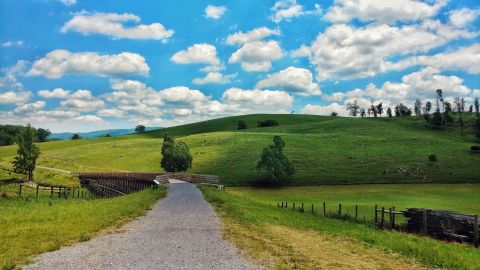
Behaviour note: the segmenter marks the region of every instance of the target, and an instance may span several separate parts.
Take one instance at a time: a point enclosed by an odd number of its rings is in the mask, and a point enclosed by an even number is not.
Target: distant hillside
[[[134,128],[130,128],[132,129],[119,129],[103,130],[88,132],[80,133],[76,133],[78,134],[83,138],[97,138],[105,136],[107,134],[118,136],[135,133]],[[59,139],[64,140],[71,139],[71,138],[74,133],[72,132],[65,132],[61,133],[53,133],[47,138],[52,139]],[[146,130],[149,131],[160,129],[160,127],[146,127]]]

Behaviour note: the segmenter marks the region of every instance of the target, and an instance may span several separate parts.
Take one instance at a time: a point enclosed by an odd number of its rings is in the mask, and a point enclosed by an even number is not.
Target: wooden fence
[[[478,248],[480,244],[480,227],[478,215],[472,215],[464,214],[448,211],[438,211],[429,209],[409,208],[404,211],[397,211],[394,207],[386,208],[375,205],[373,211],[374,216],[373,221],[374,226],[380,229],[386,229],[403,231],[431,236],[438,239],[466,243],[470,243]],[[309,213],[312,215],[321,215],[328,218],[333,218],[370,224],[373,222],[368,219],[359,217],[359,205],[354,206],[354,214],[345,213],[344,209],[344,205],[340,204],[335,208],[335,212],[327,211],[326,201],[318,210],[313,204],[307,206],[303,203],[297,204],[294,202],[278,202],[277,207],[284,209],[289,209],[303,213]],[[397,216],[402,217],[406,224],[401,224],[397,223]]]

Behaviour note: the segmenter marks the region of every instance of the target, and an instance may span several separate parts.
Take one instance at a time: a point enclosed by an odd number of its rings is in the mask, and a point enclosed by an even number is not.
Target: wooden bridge
[[[97,197],[112,197],[124,195],[142,190],[148,188],[154,188],[161,184],[169,183],[169,179],[175,179],[197,184],[198,183],[219,184],[219,176],[183,173],[169,173],[161,172],[155,173],[127,172],[123,173],[119,172],[92,172],[90,173],[72,173],[72,175],[79,178],[81,186],[86,188]]]

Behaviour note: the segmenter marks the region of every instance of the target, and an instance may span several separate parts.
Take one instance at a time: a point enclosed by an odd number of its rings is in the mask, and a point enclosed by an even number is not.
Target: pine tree
[[[32,181],[33,177],[33,172],[36,166],[36,162],[40,154],[40,150],[38,146],[34,144],[34,140],[36,136],[34,129],[28,124],[26,129],[22,130],[22,131],[17,138],[18,147],[17,154],[12,163],[14,170],[14,172],[22,174],[27,175],[28,181]]]

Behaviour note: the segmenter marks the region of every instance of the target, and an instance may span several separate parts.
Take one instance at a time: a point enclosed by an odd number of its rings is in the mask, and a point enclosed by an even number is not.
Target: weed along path
[[[210,204],[205,201],[200,191],[193,184],[176,182],[170,184],[167,197],[158,203],[144,216],[128,224],[115,233],[105,235],[55,251],[43,254],[34,259],[34,263],[23,268],[25,269],[206,269],[251,269],[258,268],[240,256],[235,247],[222,239],[219,220]]]

